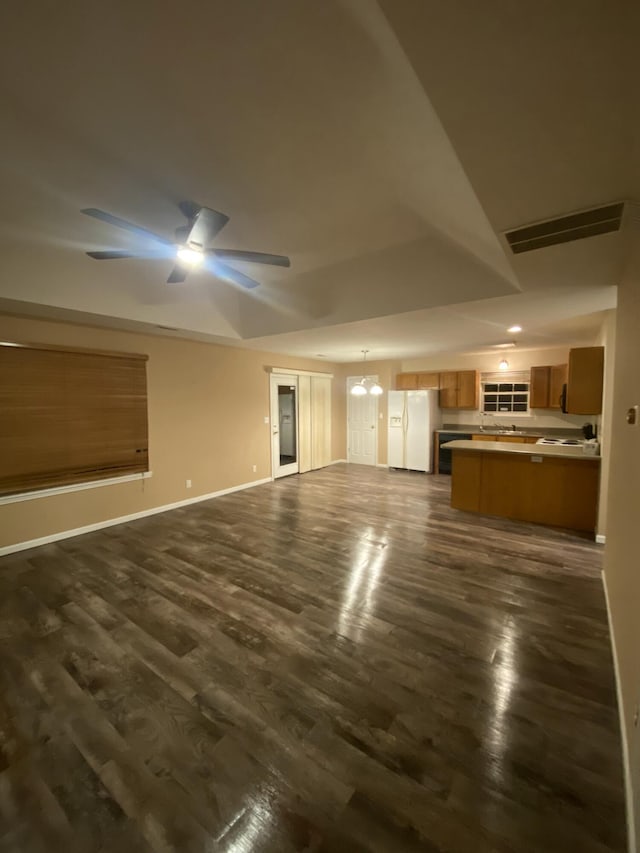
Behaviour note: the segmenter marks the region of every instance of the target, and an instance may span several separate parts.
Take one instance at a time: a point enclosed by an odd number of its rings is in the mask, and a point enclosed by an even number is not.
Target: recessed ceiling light
[[[510,327],[507,330],[508,333],[518,333],[522,331],[522,327],[518,325],[514,325]]]

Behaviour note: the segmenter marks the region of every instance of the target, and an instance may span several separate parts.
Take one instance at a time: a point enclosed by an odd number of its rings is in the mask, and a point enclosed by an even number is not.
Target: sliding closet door
[[[325,466],[331,463],[331,378],[311,376],[311,469],[317,469]]]
[[[299,431],[299,472],[303,473],[311,470],[312,464],[312,428],[311,405],[311,376],[298,375]]]
[[[332,375],[320,376],[301,374],[280,375],[274,372],[271,376],[272,461],[272,477],[277,477],[293,473],[302,473],[329,465],[332,459],[331,434],[332,425],[331,402]],[[288,393],[295,389],[296,404],[295,408],[296,422],[295,434],[297,441],[295,459],[283,456],[283,449],[288,425],[282,417],[282,392]]]

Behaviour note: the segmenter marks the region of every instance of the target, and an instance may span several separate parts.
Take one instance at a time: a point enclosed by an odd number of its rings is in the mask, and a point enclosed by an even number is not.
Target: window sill
[[[99,480],[43,489],[11,495],[0,496],[0,506],[7,504],[47,497],[78,491],[140,480],[144,480],[152,477],[152,471],[137,473]]]

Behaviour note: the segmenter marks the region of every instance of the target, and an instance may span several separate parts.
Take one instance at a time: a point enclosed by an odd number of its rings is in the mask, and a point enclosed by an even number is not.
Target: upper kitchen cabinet
[[[604,347],[587,347],[571,349],[569,353],[566,405],[566,413],[591,415],[602,413],[602,402],[604,367]]]
[[[433,389],[438,390],[440,386],[440,374],[431,372],[431,373],[423,372],[417,374],[417,384],[418,390],[429,390]]]
[[[396,390],[427,390],[439,388],[440,374],[431,372],[418,372],[416,373],[401,373],[397,375],[395,384]]]
[[[542,408],[561,409],[561,403],[562,387],[567,381],[568,365],[563,365],[532,366],[530,374],[530,389],[529,404],[530,408]]]
[[[400,373],[396,375],[395,388],[397,390],[417,390],[417,373]]]
[[[549,408],[561,408],[561,399],[563,390],[563,386],[567,383],[568,373],[568,364],[562,364],[560,365],[551,366],[550,371],[549,402]]]
[[[478,371],[472,370],[440,373],[440,407],[444,409],[477,409],[479,404],[479,376]]]

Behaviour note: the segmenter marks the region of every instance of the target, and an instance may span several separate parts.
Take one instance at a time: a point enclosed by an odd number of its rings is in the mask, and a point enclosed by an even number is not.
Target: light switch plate
[[[635,405],[627,409],[626,417],[626,421],[628,425],[637,426],[639,419],[639,405]]]

